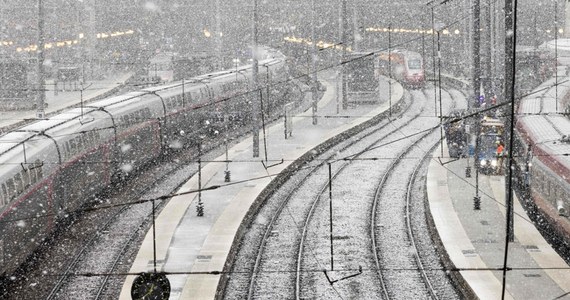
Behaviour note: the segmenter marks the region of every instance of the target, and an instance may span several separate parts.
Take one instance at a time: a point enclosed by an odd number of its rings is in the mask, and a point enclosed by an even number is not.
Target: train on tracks
[[[294,94],[297,89],[288,81],[285,58],[281,53],[271,49],[260,50],[259,76],[262,89],[255,89],[252,80],[252,65],[239,67],[235,69],[204,75],[187,80],[152,87],[105,99],[44,119],[10,132],[0,137],[0,274],[9,275],[36,250],[55,228],[57,223],[92,201],[94,195],[161,156],[183,148],[193,150],[202,138],[233,130],[251,122],[252,100],[253,93],[260,94],[265,111],[281,111],[287,94]],[[266,89],[263,81],[282,82]],[[267,97],[267,91],[273,94],[279,93],[280,97]]]
[[[379,81],[381,75],[387,77],[394,78],[406,87],[413,88],[421,88],[425,86],[425,71],[423,65],[423,57],[418,53],[407,50],[396,49],[391,51],[369,52],[350,52],[347,56],[346,70],[347,76],[346,87],[349,95],[377,95],[379,92]]]
[[[425,73],[422,55],[413,51],[401,49],[396,49],[391,51],[383,51],[379,53],[377,63],[377,69],[380,74],[394,78],[407,87],[414,88],[421,88],[425,86]]]
[[[570,205],[570,140],[568,135],[570,131],[570,120],[567,115],[561,113],[564,109],[561,104],[570,101],[570,85],[566,82],[556,87],[555,79],[550,79],[542,84],[530,95],[521,99],[518,108],[513,154],[516,178],[515,185],[522,194],[523,204],[530,211],[529,215],[543,229],[548,231],[550,236],[556,238],[549,240],[556,244],[556,248],[563,251],[566,256],[570,255],[570,221],[567,216]],[[557,104],[555,94],[559,95]],[[560,78],[559,83],[567,80]],[[558,93],[554,92],[557,87]]]

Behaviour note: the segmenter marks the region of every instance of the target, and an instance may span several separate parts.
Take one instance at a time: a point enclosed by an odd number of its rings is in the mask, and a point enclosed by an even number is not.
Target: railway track
[[[62,224],[59,229],[36,255],[33,260],[21,268],[3,290],[2,299],[69,299],[69,295],[74,295],[79,298],[102,299],[115,298],[122,285],[123,277],[115,274],[128,272],[131,260],[151,223],[152,209],[152,202],[129,204],[136,201],[156,198],[171,193],[198,171],[195,155],[197,151],[191,149],[167,158],[142,171],[136,177],[126,181],[113,189],[112,194],[98,196],[93,199],[93,203],[82,212],[68,215],[68,224]],[[221,140],[210,144],[204,144],[202,159],[212,159],[222,154]],[[157,214],[166,202],[157,200],[155,209]]]
[[[120,265],[129,265],[126,255],[128,251],[145,233],[149,225],[149,217],[152,213],[152,202],[132,205],[128,203],[166,194],[173,190],[187,178],[197,171],[196,163],[164,163],[153,166],[137,176],[136,180],[129,180],[119,188],[120,192],[108,196],[101,195],[95,200],[95,204],[79,215],[71,217],[70,224],[62,227],[42,253],[28,270],[22,271],[24,280],[6,289],[10,293],[4,296],[8,299],[68,299],[71,294],[81,298],[106,299],[110,280],[123,280],[118,276],[112,276]],[[189,152],[176,157],[182,161],[191,161],[193,157]],[[181,175],[177,182],[171,182],[158,188],[166,180],[172,178],[173,174]],[[26,283],[36,287],[34,283],[42,281],[42,287],[26,289]],[[156,201],[157,212],[161,209],[164,201]]]
[[[374,271],[384,268],[376,266],[370,235],[362,234],[366,232],[376,236],[372,204],[375,192],[367,186],[376,186],[381,175],[390,173],[388,165],[399,166],[398,160],[392,160],[397,156],[382,145],[390,142],[390,146],[402,144],[393,150],[401,156],[400,161],[405,161],[406,153],[413,148],[408,139],[401,139],[401,135],[412,135],[419,130],[409,126],[429,127],[425,119],[434,119],[425,100],[432,93],[415,91],[413,99],[417,99],[406,112],[390,122],[381,122],[375,127],[362,132],[349,141],[339,144],[315,159],[316,164],[303,169],[279,190],[272,199],[276,204],[267,204],[260,212],[242,243],[242,247],[236,259],[234,271],[225,290],[227,298],[245,297],[249,299],[268,298],[278,296],[298,299],[315,297],[338,298],[369,296],[391,298],[393,294],[377,283],[385,281],[383,273]],[[421,135],[436,135],[436,142],[440,135],[432,131],[426,132],[411,139],[421,141]],[[332,208],[334,221],[330,237],[329,208]],[[433,146],[433,140],[428,148],[423,148],[423,158]],[[332,179],[332,193],[328,193],[328,178]],[[417,175],[422,158],[414,165]],[[409,176],[403,182],[415,182],[407,179],[417,176]],[[368,187],[354,190],[354,186]],[[402,220],[412,219],[399,215]],[[366,174],[366,178],[354,174]],[[332,238],[334,248],[329,244]],[[248,260],[256,263],[248,265]],[[439,119],[430,121],[438,123]],[[392,175],[384,175],[387,179]]]

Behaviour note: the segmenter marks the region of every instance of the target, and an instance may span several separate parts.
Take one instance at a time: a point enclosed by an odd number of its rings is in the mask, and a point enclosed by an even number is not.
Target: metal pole
[[[37,49],[38,57],[37,69],[38,75],[38,91],[36,107],[37,111],[35,116],[39,119],[45,119],[45,113],[44,109],[45,103],[45,85],[44,62],[45,57],[44,48],[45,41],[44,32],[44,15],[43,2],[42,0],[38,0],[38,51]]]
[[[516,41],[516,11],[512,6],[516,6],[517,0],[506,0],[505,5],[505,27],[507,31],[512,30],[515,34],[506,36],[505,45],[505,100],[513,102],[510,110],[514,109],[514,97],[515,71],[516,51],[515,53]],[[507,201],[507,220],[508,224],[507,229],[508,241],[513,242],[514,240],[514,233],[508,228],[511,228],[513,218],[511,206],[512,204],[512,192],[510,184],[511,169],[507,168],[506,176],[507,175],[506,197]],[[505,141],[510,141],[511,139],[512,126],[514,114],[507,114],[505,130]],[[512,145],[509,144],[507,148],[507,157],[510,161],[512,150]],[[508,4],[510,7],[506,8]]]
[[[341,78],[342,86],[342,106],[344,111],[348,108],[348,104],[346,84],[346,67],[345,63],[347,58],[346,47],[348,45],[347,40],[347,31],[346,33],[347,28],[346,24],[347,20],[347,5],[346,0],[342,0],[341,11],[342,20],[341,25],[342,30],[341,31],[342,55],[342,74]]]
[[[505,299],[506,283],[506,278],[509,243],[514,241],[513,218],[513,213],[512,202],[513,198],[512,191],[512,147],[514,116],[514,81],[516,54],[516,22],[517,0],[505,0],[505,28],[506,32],[512,32],[512,35],[507,34],[505,38],[505,99],[511,102],[511,114],[508,116],[506,132],[508,136],[509,144],[507,151],[507,156],[508,162],[506,183],[506,232],[502,280],[502,294],[501,299]]]
[[[480,73],[481,75],[480,66],[480,0],[474,0],[473,11],[473,34],[472,38],[473,42],[472,44],[473,58],[473,95],[472,100],[474,109],[478,109],[480,106],[479,102],[480,92]],[[479,155],[480,149],[479,145],[480,125],[480,117],[477,113],[474,120],[475,134],[476,135],[475,142],[475,174],[476,172],[475,181],[475,186],[474,209],[480,209],[479,182]]]
[[[558,0],[554,0],[554,13],[555,33],[555,105],[556,113],[558,113],[558,70],[557,66],[558,66],[557,62],[558,56],[557,46],[558,32],[557,8],[557,4]]]
[[[439,103],[440,125],[440,141],[441,157],[443,157],[443,122],[442,105],[442,101],[441,80],[441,63],[440,42],[440,32],[438,29],[437,34],[437,42],[438,64],[438,81],[439,99]]]
[[[259,157],[259,130],[258,117],[260,109],[260,104],[257,89],[259,88],[258,75],[258,60],[257,56],[258,48],[257,50],[258,38],[258,17],[257,6],[258,0],[254,0],[253,15],[253,42],[252,57],[253,61],[252,70],[253,90],[252,97],[253,95],[252,110],[252,126],[253,148],[253,157]]]
[[[484,11],[485,11],[485,50],[486,54],[485,63],[485,73],[484,88],[484,93],[486,97],[486,100],[494,96],[491,92],[491,79],[495,77],[492,73],[492,67],[491,63],[492,51],[491,37],[492,33],[491,22],[491,0],[487,0],[487,6]]]
[[[201,157],[198,159],[198,190],[199,188],[198,195],[197,214],[197,216],[202,217],[203,215],[203,206],[201,194],[202,185],[201,162]],[[201,142],[200,144],[200,148],[201,150]],[[200,150],[198,151],[200,152],[202,151]],[[200,154],[200,156],[201,156],[201,152]]]
[[[215,15],[216,29],[215,36],[217,44],[216,54],[217,58],[217,70],[222,70],[223,68],[222,44],[221,18],[221,13],[220,0],[215,0]]]
[[[473,88],[474,94],[473,101],[475,102],[473,107],[478,108],[479,106],[479,98],[481,94],[480,87],[480,79],[481,75],[480,62],[480,15],[480,0],[474,0],[473,11],[473,65],[474,69],[473,76]]]
[[[435,79],[436,68],[436,64],[435,57],[436,57],[435,52],[435,25],[434,12],[434,8],[432,5],[431,9],[431,13],[432,29],[431,33],[432,35],[432,55],[433,75]],[[437,118],[437,92],[435,80],[434,81],[434,114]]]
[[[333,238],[333,216],[332,195],[332,172],[331,163],[328,163],[329,179],[329,222],[330,244],[330,251],[331,255],[330,259],[331,263],[331,271],[334,271],[334,259]]]
[[[391,90],[392,84],[392,80],[391,61],[391,23],[388,27],[388,57],[389,65],[388,63],[389,73],[389,116],[391,119],[392,113],[391,96],[392,88]]]
[[[155,215],[155,200],[153,197],[152,202],[152,215],[153,241],[153,258],[154,272],[155,274],[157,270],[156,259],[156,234]]]
[[[312,84],[311,91],[312,89],[312,124],[317,126],[317,117],[318,91],[317,68],[316,66],[317,62],[317,48],[315,36],[315,0],[311,0],[311,37],[312,45],[311,50],[312,62],[311,66]]]

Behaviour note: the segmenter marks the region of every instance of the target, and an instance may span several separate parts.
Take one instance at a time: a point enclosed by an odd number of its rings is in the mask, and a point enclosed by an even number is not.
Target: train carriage
[[[423,58],[419,53],[407,50],[399,49],[395,49],[391,51],[383,51],[378,54],[377,64],[377,73],[386,76],[395,78],[405,86],[412,88],[421,88],[425,86],[425,72],[423,64]]]
[[[570,144],[565,137],[570,131],[570,120],[566,117],[556,113],[555,98],[548,95],[553,95],[554,83],[554,78],[545,82],[535,90],[540,91],[545,89],[543,96],[532,94],[522,99],[518,107],[518,116],[516,125],[515,142],[516,147],[512,150],[516,173],[515,184],[523,196],[525,207],[530,210],[529,216],[543,229],[549,231],[548,240],[556,245],[555,247],[568,254],[570,241],[570,221],[567,216],[570,205],[570,160],[567,155],[570,151]],[[570,85],[564,84],[557,87],[560,95],[568,94],[570,90]]]
[[[251,82],[252,74],[251,66],[244,66],[235,70],[218,72],[185,80],[101,100],[82,107],[73,109],[45,120],[41,120],[0,137],[0,274],[12,273],[39,245],[50,233],[58,218],[64,218],[83,206],[98,193],[105,189],[114,179],[119,179],[151,162],[171,148],[196,145],[200,136],[210,134],[213,128],[226,129],[244,125],[250,118],[253,91]],[[279,76],[286,76],[283,66],[285,59],[281,54],[266,50],[260,63],[259,73],[261,79],[279,81]],[[266,93],[265,99],[267,107],[280,107],[270,103],[278,99],[268,98]],[[220,113],[234,117],[217,118]],[[283,85],[286,90],[290,85]]]

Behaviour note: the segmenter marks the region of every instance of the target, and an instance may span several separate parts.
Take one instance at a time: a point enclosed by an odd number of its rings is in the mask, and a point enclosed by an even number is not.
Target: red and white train
[[[198,136],[206,136],[215,130],[231,129],[248,122],[251,114],[252,69],[250,65],[235,69],[210,74],[101,100],[25,126],[0,137],[0,274],[10,274],[36,249],[53,229],[57,220],[82,207],[92,196],[108,187],[115,178],[119,178],[143,166],[169,150],[195,145]],[[259,74],[262,79],[269,78],[272,82],[286,81],[285,57],[280,52],[264,49],[260,63]],[[272,103],[264,103],[265,109],[275,109],[288,100],[271,97]],[[280,84],[271,89],[292,89],[286,84]]]
[[[570,221],[568,217],[568,210],[570,206],[570,141],[567,136],[570,132],[570,118],[558,112],[563,112],[563,103],[567,101],[570,94],[570,84],[566,83],[558,86],[558,96],[567,95],[556,102],[555,80],[551,79],[543,83],[530,95],[521,100],[518,109],[513,157],[515,162],[518,189],[522,191],[527,209],[531,210],[530,216],[542,216],[534,220],[544,227],[556,237],[554,242],[568,251],[570,240]]]
[[[425,73],[423,59],[419,53],[407,50],[396,49],[389,52],[387,51],[383,51],[378,54],[378,57],[376,69],[379,74],[394,78],[400,82],[405,86],[413,88],[421,88],[425,86]]]

